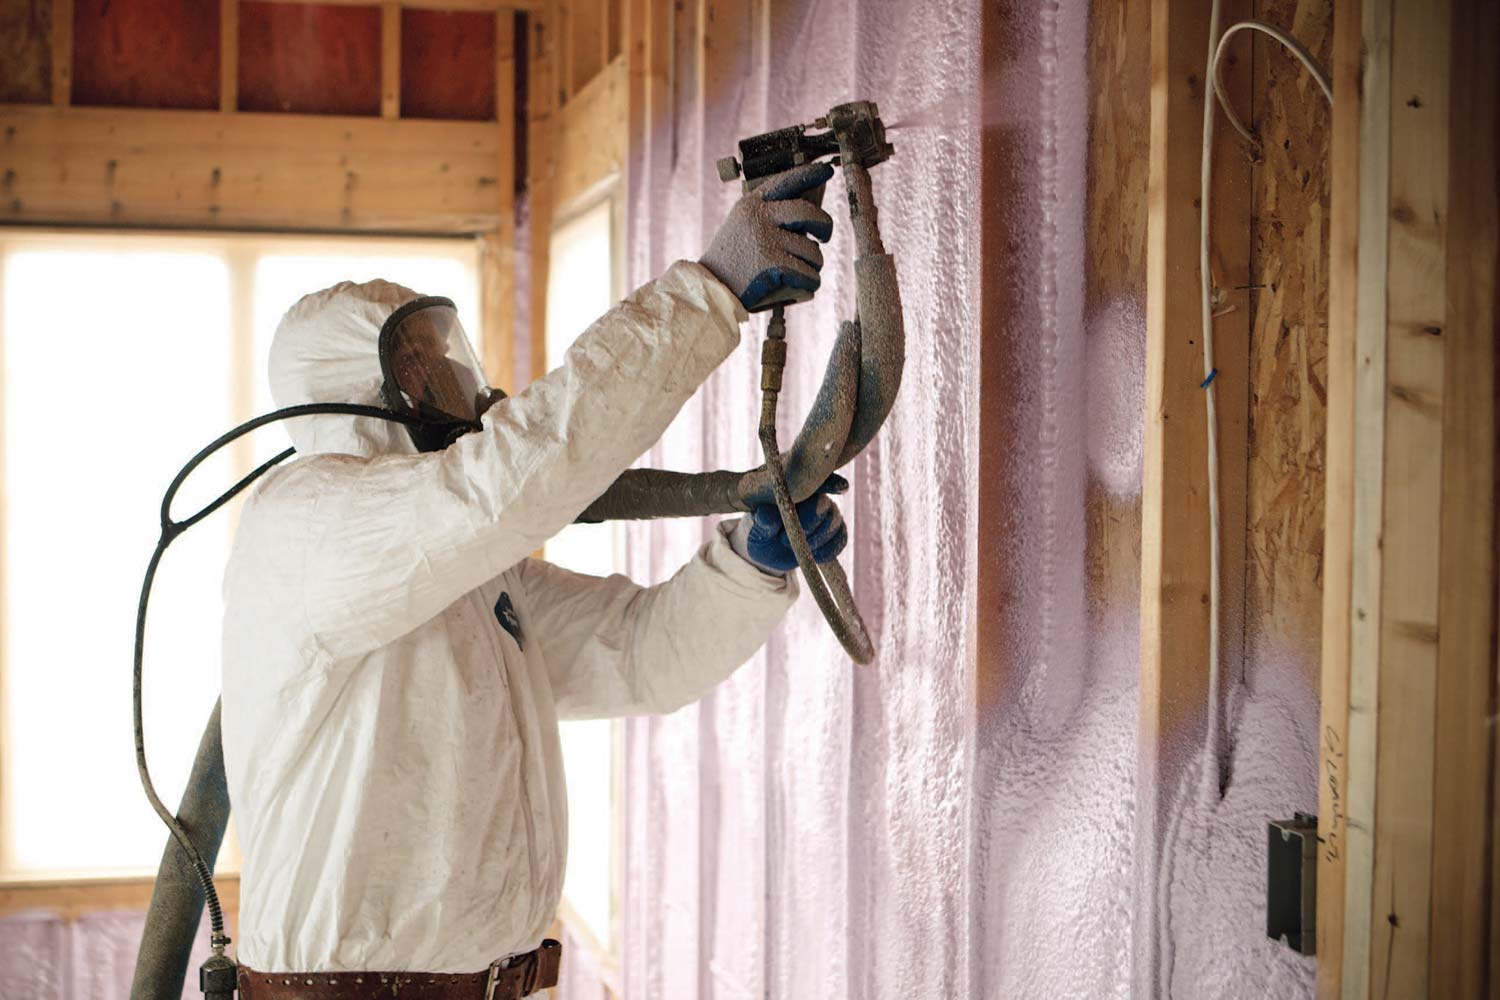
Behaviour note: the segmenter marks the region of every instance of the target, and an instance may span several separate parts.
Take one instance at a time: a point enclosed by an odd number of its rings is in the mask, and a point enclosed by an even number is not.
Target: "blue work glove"
[[[743,558],[764,572],[778,574],[789,572],[798,566],[777,505],[770,503],[756,506],[750,514],[742,519],[730,537],[731,547]],[[827,494],[838,494],[848,489],[848,482],[838,475],[831,475],[812,496],[797,504],[798,518],[805,533],[815,562],[821,564],[835,559],[847,544],[847,528],[836,504]]]
[[[828,163],[808,163],[772,177],[755,189],[744,194],[732,208],[700,262],[738,297],[747,310],[754,310],[761,300],[785,286],[813,293],[820,285],[819,273],[823,264],[822,252],[810,236],[826,243],[832,235],[832,218],[827,212],[801,197],[825,184],[835,173]]]

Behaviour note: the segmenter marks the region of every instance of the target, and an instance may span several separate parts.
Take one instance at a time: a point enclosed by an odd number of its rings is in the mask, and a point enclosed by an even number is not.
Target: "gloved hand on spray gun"
[[[726,218],[700,262],[752,311],[760,301],[783,286],[813,292],[819,287],[823,256],[813,238],[826,243],[832,235],[832,216],[802,197],[824,185],[834,174],[833,167],[823,161],[803,165],[773,176],[741,197]]]
[[[740,556],[765,573],[776,575],[787,573],[797,568],[797,561],[775,503],[758,504],[749,515],[741,518],[729,536],[730,547]],[[821,564],[836,558],[847,545],[847,529],[838,507],[827,495],[844,493],[848,488],[848,481],[836,474],[829,476],[814,494],[798,504],[796,509],[815,562]]]

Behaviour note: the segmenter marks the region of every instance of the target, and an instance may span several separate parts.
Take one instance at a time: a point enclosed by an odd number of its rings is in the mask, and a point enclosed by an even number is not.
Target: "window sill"
[[[28,911],[50,912],[66,920],[72,920],[89,913],[114,910],[143,911],[149,908],[154,885],[154,876],[128,877],[84,877],[63,879],[9,880],[0,883],[0,917]],[[239,874],[216,875],[215,882],[222,905],[232,921],[238,910],[239,894]]]

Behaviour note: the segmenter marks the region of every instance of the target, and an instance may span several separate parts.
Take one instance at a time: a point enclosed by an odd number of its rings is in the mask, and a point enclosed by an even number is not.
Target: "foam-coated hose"
[[[131,1000],[179,1000],[183,992],[186,973],[205,902],[204,886],[193,857],[172,837],[168,837],[161,861],[139,949],[131,990]],[[209,716],[176,818],[207,867],[214,864],[224,836],[230,809],[221,744],[220,706],[217,702]]]
[[[818,395],[790,452],[783,459],[781,477],[795,503],[810,497],[832,472],[852,461],[876,435],[893,406],[903,378],[905,347],[904,323],[894,258],[884,252],[868,169],[851,162],[843,167],[856,250],[857,321],[843,324],[832,351]],[[773,501],[773,474],[769,463],[744,473],[725,471],[685,473],[651,469],[629,469],[579,517],[581,521],[715,515],[748,511],[757,505]]]
[[[686,473],[654,469],[630,469],[625,472],[576,519],[588,523],[610,520],[626,520],[702,516],[743,511],[749,509],[739,498],[740,473],[728,471]]]
[[[870,663],[874,654],[873,644],[852,595],[847,578],[836,559],[820,565],[815,561],[786,478],[778,443],[776,411],[781,379],[781,362],[769,360],[774,356],[785,357],[779,350],[763,352],[763,398],[759,434],[775,501],[787,536],[805,580],[829,627],[853,661],[862,665]],[[782,308],[778,306],[773,312],[767,331],[767,342],[783,340],[785,327]]]

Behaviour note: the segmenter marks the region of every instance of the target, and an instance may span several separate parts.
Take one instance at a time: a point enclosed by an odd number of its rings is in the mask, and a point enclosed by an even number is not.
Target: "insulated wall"
[[[921,118],[928,126],[893,131],[897,157],[872,171],[885,243],[901,265],[908,340],[904,387],[892,420],[853,469],[853,489],[841,502],[854,538],[845,558],[881,656],[873,668],[851,668],[810,600],[801,601],[761,655],[700,704],[666,718],[631,721],[628,733],[628,832],[623,959],[628,997],[963,996],[969,988],[968,792],[972,785],[974,516],[978,341],[977,282],[978,133],[971,116],[977,80],[979,11],[974,3],[744,3],[678,4],[668,36],[672,41],[668,94],[628,169],[628,273],[631,284],[649,279],[677,257],[697,258],[740,191],[717,180],[713,164],[743,137],[813,119],[846,99],[875,99],[888,122]],[[759,317],[745,327],[741,348],[705,386],[646,460],[673,469],[757,466]],[[840,318],[851,318],[854,287],[842,180],[833,181],[824,200],[837,222],[817,299],[788,311],[789,365],[781,419],[788,444],[813,396]],[[631,533],[630,567],[638,578],[662,579],[692,555],[709,525],[647,523]]]
[[[628,281],[635,286],[680,257],[697,257],[738,193],[712,170],[743,136],[812,119],[845,99],[877,100],[898,153],[873,171],[883,234],[900,270],[907,329],[906,381],[887,427],[852,468],[853,491],[841,501],[854,538],[845,560],[880,652],[871,668],[850,665],[807,598],[758,657],[696,707],[628,725],[623,981],[627,997],[1310,997],[1315,963],[1264,937],[1265,823],[1316,804],[1316,652],[1302,635],[1279,634],[1275,614],[1297,615],[1318,584],[1302,572],[1320,553],[1301,528],[1321,514],[1290,502],[1252,469],[1249,590],[1252,658],[1231,672],[1226,699],[1230,781],[1223,798],[1204,803],[1173,789],[1160,855],[1137,839],[1139,620],[1151,6],[1143,0],[968,2],[711,2],[670,7],[653,36],[670,51],[648,71],[659,85],[628,167]],[[1222,376],[1276,401],[1239,417],[1262,429],[1258,457],[1309,497],[1286,439],[1315,467],[1321,450],[1320,410],[1300,408],[1294,389],[1316,395],[1321,345],[1319,218],[1327,197],[1316,149],[1296,137],[1262,168],[1260,270],[1247,281],[1284,289],[1245,321],[1279,334]],[[760,319],[751,320],[740,349],[688,406],[643,464],[689,470],[756,466]],[[837,222],[817,299],[788,311],[790,360],[780,419],[787,445],[814,394],[837,322],[852,315],[853,277],[838,179],[825,199]],[[664,579],[694,552],[708,525],[632,525],[629,568],[640,579]],[[1264,13],[1320,40],[1328,5],[1283,3]],[[1304,245],[1282,239],[1283,226],[1309,227]],[[1231,608],[1228,629],[1244,634],[1246,614]]]

